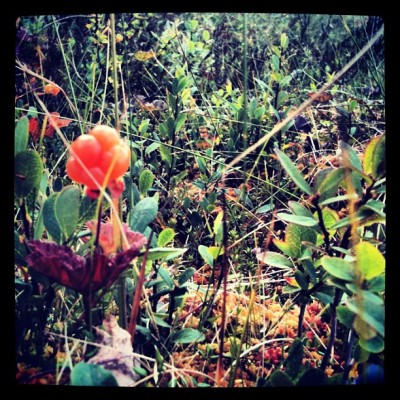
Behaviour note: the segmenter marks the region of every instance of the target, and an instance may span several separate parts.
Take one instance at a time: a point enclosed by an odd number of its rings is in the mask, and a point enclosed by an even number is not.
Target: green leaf
[[[84,196],[81,201],[80,205],[79,214],[79,219],[78,223],[82,224],[86,222],[95,218],[96,214],[97,201],[93,201],[93,200],[86,196]]]
[[[71,384],[75,386],[118,386],[117,382],[113,374],[102,366],[101,365],[84,363],[85,362],[80,362],[73,367],[71,374]]]
[[[327,256],[323,256],[321,260],[321,264],[323,268],[333,276],[340,279],[348,281],[353,281],[354,277],[354,267],[352,263],[341,258]]]
[[[147,130],[149,125],[150,119],[144,119],[140,124],[138,128],[139,133],[143,135],[145,134]]]
[[[357,363],[363,363],[367,361],[370,355],[370,352],[365,349],[358,343],[357,343],[354,349],[354,361]]]
[[[351,329],[353,326],[355,315],[352,311],[350,311],[348,307],[343,305],[339,305],[337,308],[337,314],[339,322],[345,326],[346,328]]]
[[[28,127],[29,123],[27,115],[18,120],[15,128],[14,147],[14,155],[26,150],[27,148],[29,137]]]
[[[178,278],[178,286],[181,286],[187,281],[194,275],[196,271],[195,268],[190,267],[190,268],[185,269],[180,275]]]
[[[356,264],[358,269],[361,273],[364,279],[369,280],[378,276],[384,273],[385,269],[385,258],[377,248],[370,243],[364,241],[357,244],[354,248],[356,259]]]
[[[294,386],[294,383],[286,373],[280,370],[276,370],[271,374],[270,379],[271,382],[274,387],[289,387]]]
[[[74,185],[66,186],[62,191],[57,194],[54,205],[54,213],[57,220],[59,224],[60,229],[65,239],[67,239],[71,236],[75,229],[77,225],[79,220],[80,200],[80,191],[78,187]]]
[[[274,209],[274,204],[267,204],[261,207],[256,210],[256,214],[262,214],[270,211]]]
[[[289,200],[288,205],[293,214],[298,215],[296,216],[301,216],[305,217],[314,218],[314,217],[311,211],[306,207],[300,203],[294,201],[290,201]]]
[[[203,30],[202,35],[204,41],[207,42],[209,39],[210,41],[210,32],[207,30]]]
[[[188,78],[184,76],[179,79],[176,90],[176,94],[179,94],[181,92],[188,86],[189,82]]]
[[[278,56],[274,54],[271,58],[272,66],[274,72],[278,72],[280,68],[280,62]]]
[[[156,150],[160,147],[160,143],[156,142],[151,143],[149,146],[147,146],[145,150],[145,154],[148,155],[155,151]]]
[[[346,303],[349,309],[359,316],[361,320],[362,320],[381,335],[384,336],[384,319],[385,313],[383,300],[378,296],[368,291],[364,290],[356,294],[358,295],[348,300]],[[361,337],[364,337],[363,332],[357,331]]]
[[[153,173],[150,170],[146,169],[141,172],[139,179],[139,190],[142,195],[148,194],[147,193],[152,186],[154,181],[154,177]]]
[[[307,227],[310,227],[318,225],[318,221],[313,217],[306,217],[297,215],[282,213],[277,213],[277,217],[287,222],[293,223],[299,225]]]
[[[359,344],[364,350],[365,350],[371,353],[379,353],[383,351],[385,347],[385,343],[383,337],[378,335],[368,340],[361,338],[360,337]]]
[[[273,243],[283,252],[290,257],[296,258],[300,258],[303,252],[306,247],[301,242],[309,242],[315,244],[317,239],[317,234],[315,230],[310,228],[290,223],[287,226],[285,232],[285,242],[273,238]]]
[[[43,172],[43,164],[40,155],[35,151],[27,150],[18,153],[15,157],[14,184],[14,194],[19,198],[27,197],[34,189],[38,192]]]
[[[291,261],[281,254],[279,253],[269,251],[267,252],[262,252],[257,254],[256,257],[258,260],[266,264],[275,267],[288,269],[286,268],[293,268],[293,265]]]
[[[161,231],[158,237],[157,242],[157,246],[160,247],[164,247],[168,244],[173,241],[175,235],[175,231],[171,228],[166,228],[162,231]]]
[[[56,217],[55,212],[55,203],[58,193],[52,193],[46,200],[43,205],[42,214],[43,212],[43,219],[44,225],[48,233],[56,243],[61,244],[63,237],[60,225]]]
[[[171,279],[169,271],[162,267],[159,267],[157,272],[166,284],[170,290],[171,289],[175,286],[174,285],[173,280]]]
[[[156,218],[158,211],[158,205],[157,200],[153,197],[147,197],[136,204],[132,210],[130,216],[130,220],[129,224],[131,229],[136,232],[143,233],[147,226]]]
[[[180,256],[185,253],[187,249],[165,248],[160,248],[156,247],[158,248],[149,249],[147,256],[147,261],[159,260],[161,259],[167,261],[175,258]],[[140,260],[144,259],[142,255],[139,259]]]
[[[352,216],[348,216],[340,220],[331,227],[331,229],[338,229],[349,225],[353,223],[357,224],[359,227],[363,226],[367,226],[371,225],[375,223],[385,223],[385,217],[380,216],[375,212],[368,208],[363,206]]]
[[[213,228],[213,232],[215,236],[215,243],[220,244],[222,243],[223,235],[223,226],[222,222],[223,218],[223,213],[224,212],[220,211],[214,221]]]
[[[173,343],[186,344],[188,344],[196,342],[200,342],[205,340],[205,338],[204,334],[199,331],[192,328],[185,328],[173,333],[170,337],[170,341]]]
[[[224,252],[223,248],[220,246],[211,246],[207,248],[209,253],[210,253],[214,260],[216,260],[219,256],[223,254]]]
[[[301,174],[296,167],[292,162],[288,156],[279,149],[275,148],[274,150],[279,160],[286,172],[300,189],[307,194],[310,195],[312,194],[312,190]]]
[[[280,44],[283,50],[285,50],[287,48],[289,41],[287,34],[284,31],[281,35],[280,40]]]
[[[316,185],[317,190],[320,194],[320,202],[328,199],[333,197],[337,192],[339,184],[341,183],[345,176],[345,170],[343,167],[338,169],[333,169],[322,178],[317,186]]]
[[[171,326],[161,318],[159,316],[155,315],[154,316],[154,320],[158,326],[164,327],[167,328],[171,328]]]
[[[363,169],[362,164],[355,150],[347,143],[340,139],[338,144],[339,150],[339,158],[341,166],[352,169],[355,168],[360,171]]]
[[[304,373],[300,378],[298,382],[298,386],[319,386],[326,385],[327,383],[327,379],[324,372],[321,369],[317,368],[312,368],[308,370],[304,372]]]
[[[208,247],[207,247],[203,245],[199,245],[198,248],[199,253],[205,262],[212,267],[214,263],[214,258],[212,254],[209,251]]]
[[[175,132],[181,131],[180,130],[185,123],[187,118],[187,114],[185,113],[180,113],[175,122]]]
[[[355,193],[351,193],[353,194],[349,194],[332,197],[328,198],[325,200],[319,203],[319,205],[323,205],[322,206],[337,202],[339,202],[351,200],[356,200],[358,197],[359,196]]]
[[[305,274],[298,270],[296,270],[294,274],[294,277],[299,285],[303,290],[308,290],[309,283],[308,282],[306,278]]]
[[[281,91],[278,93],[277,102],[277,107],[278,109],[281,108],[281,107],[288,98],[289,97],[287,92],[283,91]]]
[[[364,154],[363,163],[364,170],[365,174],[370,175],[375,179],[377,179],[385,174],[386,170],[385,159],[385,135],[381,135],[372,139],[367,146]]]
[[[198,21],[196,20],[187,20],[186,22],[185,20],[185,25],[186,29],[188,29],[190,31],[195,31],[198,26]]]
[[[171,165],[172,159],[171,152],[170,148],[165,145],[161,144],[160,145],[160,150],[161,158],[167,165],[169,168]]]

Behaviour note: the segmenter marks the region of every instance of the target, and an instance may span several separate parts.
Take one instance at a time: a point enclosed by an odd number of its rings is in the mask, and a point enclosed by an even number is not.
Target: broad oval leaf
[[[85,362],[80,362],[73,367],[71,374],[71,384],[75,386],[119,386],[113,374],[102,366],[101,365],[84,363]]]
[[[372,353],[379,353],[383,351],[385,347],[385,343],[383,337],[378,335],[368,340],[361,338],[359,340],[359,345],[365,350]]]
[[[146,169],[141,172],[139,179],[139,190],[142,195],[148,194],[147,193],[152,186],[154,181],[154,177],[153,173],[149,170]]]
[[[316,188],[320,194],[320,200],[321,202],[329,198],[333,197],[336,193],[338,189],[339,184],[341,183],[345,176],[345,171],[343,167],[338,169],[334,169],[328,173],[322,178],[320,182]]]
[[[354,169],[354,168],[360,171],[362,171],[362,165],[359,157],[358,156],[356,152],[349,144],[342,140],[339,140],[338,147],[338,154],[339,162],[342,167]]]
[[[312,190],[302,175],[295,166],[287,155],[279,149],[275,148],[274,150],[279,160],[286,172],[300,189],[307,194],[310,195],[312,194]]]
[[[306,207],[300,203],[294,201],[290,201],[289,200],[288,205],[290,209],[294,215],[312,218],[314,218],[314,217],[311,211]]]
[[[318,221],[314,218],[312,217],[308,217],[297,215],[282,213],[277,213],[277,217],[287,222],[293,223],[299,225],[307,227],[312,227],[318,225]]]
[[[185,328],[173,333],[170,337],[171,343],[187,344],[204,341],[205,339],[205,335],[201,332],[192,328]]]
[[[74,231],[77,225],[79,220],[80,208],[80,189],[76,186],[72,185],[66,187],[60,192],[58,194],[55,200],[54,207],[54,212],[60,228],[61,232],[63,233],[64,239],[68,239]]]
[[[27,115],[18,120],[15,128],[14,147],[14,155],[15,155],[20,152],[25,151],[27,148],[29,137],[28,127],[29,123]]]
[[[364,170],[365,174],[370,175],[376,179],[385,174],[385,135],[381,135],[372,139],[367,146],[364,154],[363,163]]]
[[[264,252],[256,254],[256,258],[260,261],[266,264],[275,267],[288,269],[286,268],[292,268],[293,266],[292,262],[287,258],[283,255],[279,253],[268,251],[269,252]]]
[[[181,286],[187,281],[194,275],[196,271],[195,268],[190,267],[183,271],[178,278],[178,286]]]
[[[175,231],[171,228],[166,228],[162,231],[161,231],[158,237],[157,242],[157,246],[160,247],[164,247],[168,244],[173,241],[175,235]]]
[[[61,244],[63,237],[60,225],[56,217],[55,210],[55,203],[58,193],[53,193],[46,199],[43,205],[42,211],[43,217],[43,222],[46,229],[48,233],[56,243]]]
[[[161,267],[158,268],[158,273],[163,280],[165,282],[169,289],[172,289],[174,286],[174,284],[169,272],[165,268]]]
[[[311,228],[289,223],[285,230],[285,241],[281,241],[273,238],[273,243],[284,253],[290,257],[296,258],[300,258],[306,246],[301,243],[304,242],[309,242],[315,245],[317,238],[317,234],[315,230]]]
[[[39,187],[43,172],[43,164],[40,155],[35,151],[31,150],[28,150],[17,153],[15,157],[14,194],[20,198],[28,196],[33,190],[39,190]]]
[[[365,280],[369,280],[378,276],[384,273],[385,269],[385,258],[377,248],[370,243],[365,241],[356,245],[354,248],[356,259],[356,264],[358,269],[361,273]]]
[[[199,253],[205,262],[212,267],[214,262],[214,258],[212,254],[209,251],[207,247],[203,245],[199,245],[198,249]]]
[[[129,225],[132,230],[141,233],[143,233],[147,226],[156,218],[158,211],[158,205],[157,200],[153,197],[148,197],[138,202],[132,210],[130,216],[130,221]]]
[[[353,281],[354,277],[354,266],[349,262],[341,258],[327,256],[323,256],[321,260],[322,267],[334,277],[348,281]]]
[[[178,132],[182,127],[185,123],[187,118],[187,114],[185,113],[180,113],[175,122],[175,132]]]

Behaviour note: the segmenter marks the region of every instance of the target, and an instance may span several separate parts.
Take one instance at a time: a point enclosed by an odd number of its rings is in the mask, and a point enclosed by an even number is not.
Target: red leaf
[[[111,257],[101,254],[94,254],[93,257],[88,256],[84,257],[75,254],[70,247],[36,240],[32,240],[27,243],[31,252],[26,258],[27,265],[32,269],[41,274],[65,286],[87,295],[91,289],[92,293],[102,288],[109,288],[118,278],[121,273],[129,266],[132,259],[138,256],[141,248],[146,241],[145,237],[139,233],[135,233],[138,240],[133,243],[130,248]]]

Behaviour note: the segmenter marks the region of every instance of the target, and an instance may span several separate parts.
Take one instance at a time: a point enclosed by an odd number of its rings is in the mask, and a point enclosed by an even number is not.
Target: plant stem
[[[139,313],[140,305],[140,300],[145,276],[145,272],[147,260],[147,256],[149,251],[150,244],[153,236],[154,231],[152,230],[147,243],[146,250],[145,254],[144,254],[142,263],[141,268],[137,280],[134,296],[132,303],[131,313],[130,318],[129,324],[128,331],[131,335],[131,341],[133,346],[137,322],[137,318]]]
[[[334,343],[336,338],[337,324],[337,306],[338,306],[343,293],[341,289],[335,287],[335,293],[334,300],[331,306],[331,319],[330,323],[331,327],[331,332],[328,344],[326,349],[324,355],[320,368],[324,372],[326,368],[330,359],[331,352],[334,347]]]
[[[27,217],[27,212],[24,198],[22,198],[20,202],[20,208],[23,224],[24,231],[26,239],[29,240],[30,238],[30,224]]]
[[[222,307],[221,320],[221,327],[219,333],[219,356],[217,364],[216,377],[217,383],[220,387],[222,383],[223,373],[223,348],[225,332],[226,318],[226,309],[227,287],[228,263],[228,248],[227,244],[228,240],[227,235],[226,203],[225,187],[223,190],[223,202],[222,206],[223,210],[223,244],[224,250],[222,268],[221,274],[223,277]]]
[[[349,337],[347,345],[346,355],[345,364],[342,380],[342,384],[346,384],[348,379],[349,374],[352,367],[352,353],[355,336],[355,332],[353,328],[352,328],[349,333]]]
[[[300,306],[300,310],[298,324],[298,332],[297,337],[300,338],[302,337],[303,331],[303,323],[306,306],[306,303],[301,303]]]
[[[247,102],[248,82],[247,51],[248,53],[247,38],[247,15],[245,12],[243,15],[243,128],[242,132],[243,148],[246,149],[248,144],[247,120],[248,118]],[[246,157],[243,161],[243,170],[246,174]]]

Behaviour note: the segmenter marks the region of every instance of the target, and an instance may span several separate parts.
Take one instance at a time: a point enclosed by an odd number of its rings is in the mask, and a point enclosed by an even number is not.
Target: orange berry
[[[112,170],[110,174],[110,179],[116,179],[122,175],[128,170],[130,161],[130,150],[127,146],[123,145],[116,145],[102,155],[102,158],[99,166],[103,171],[106,175],[108,173],[108,169],[113,165]]]
[[[101,147],[103,151],[107,151],[114,146],[119,144],[120,138],[117,132],[114,128],[109,127],[105,125],[96,125],[88,134],[96,138]]]
[[[85,182],[81,182],[83,183],[90,189],[98,190],[99,188],[95,181],[95,179],[100,186],[104,185],[105,176],[104,172],[98,167],[94,167],[89,169],[89,171],[91,175],[87,175],[83,178],[85,178]]]
[[[71,148],[73,152],[74,157],[78,156],[88,169],[89,168],[97,165],[100,159],[102,149],[99,143],[95,137],[86,134],[80,136],[71,144]]]
[[[45,95],[46,94],[50,94],[54,96],[55,96],[59,93],[61,89],[57,86],[53,84],[46,84],[44,88]]]

